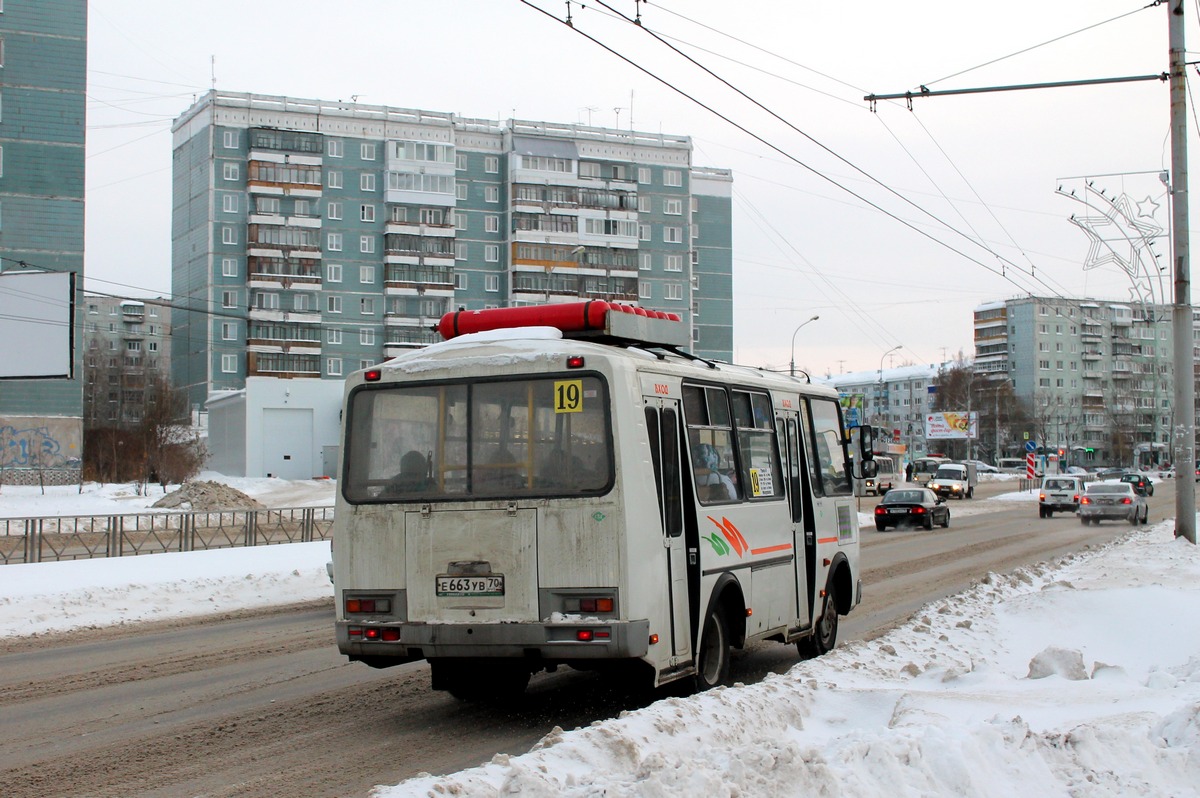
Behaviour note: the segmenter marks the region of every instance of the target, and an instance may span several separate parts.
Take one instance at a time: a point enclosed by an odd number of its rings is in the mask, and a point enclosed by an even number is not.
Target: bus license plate
[[[436,577],[435,592],[438,597],[477,597],[504,596],[504,575],[500,575],[466,576],[456,576],[440,575]]]

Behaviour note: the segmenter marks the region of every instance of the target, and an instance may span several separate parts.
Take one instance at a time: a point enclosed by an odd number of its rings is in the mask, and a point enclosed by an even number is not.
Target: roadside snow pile
[[[240,509],[263,509],[264,505],[237,489],[215,481],[187,482],[177,490],[168,494],[151,506],[155,508],[166,509],[178,509],[202,511],[216,511]]]

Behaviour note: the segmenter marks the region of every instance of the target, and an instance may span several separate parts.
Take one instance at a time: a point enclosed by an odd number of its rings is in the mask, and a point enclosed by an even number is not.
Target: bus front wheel
[[[705,621],[701,640],[696,659],[696,673],[695,682],[697,690],[707,690],[724,683],[728,677],[730,665],[730,644],[727,624],[719,607],[714,607],[709,613]]]

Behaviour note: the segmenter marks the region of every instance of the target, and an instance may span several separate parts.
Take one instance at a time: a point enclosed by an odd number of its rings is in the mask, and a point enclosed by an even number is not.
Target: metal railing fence
[[[31,563],[176,552],[329,540],[332,532],[334,507],[307,507],[255,510],[200,511],[21,518],[0,518],[0,564]]]

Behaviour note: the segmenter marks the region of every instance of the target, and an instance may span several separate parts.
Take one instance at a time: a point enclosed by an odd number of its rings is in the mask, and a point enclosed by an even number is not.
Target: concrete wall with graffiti
[[[27,470],[59,470],[74,471],[77,479],[82,457],[82,419],[75,417],[0,416],[0,471]]]

